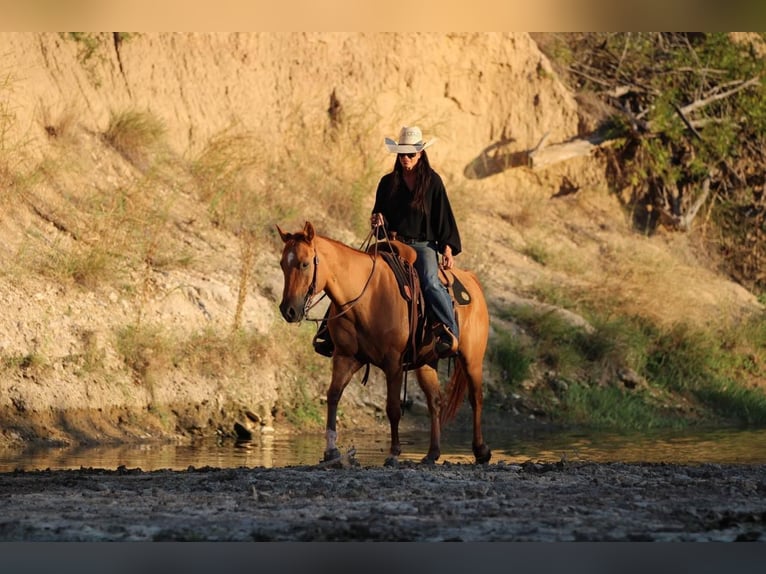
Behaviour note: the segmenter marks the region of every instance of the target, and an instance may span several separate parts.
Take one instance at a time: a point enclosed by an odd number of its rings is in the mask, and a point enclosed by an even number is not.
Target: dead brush
[[[151,166],[153,155],[160,151],[162,141],[166,132],[164,123],[148,111],[140,111],[131,109],[120,112],[112,112],[107,129],[103,134],[104,141],[117,151],[128,161],[144,172]]]
[[[68,143],[73,142],[76,138],[78,120],[82,113],[77,104],[70,102],[57,109],[40,102],[37,111],[38,122],[45,132],[48,137],[58,142]]]
[[[210,217],[215,225],[231,231],[238,237],[240,245],[240,257],[237,304],[234,313],[232,328],[235,332],[240,328],[242,315],[251,277],[251,272],[258,241],[257,229],[267,228],[269,218],[279,210],[269,191],[268,178],[263,175],[270,173],[268,163],[263,161],[263,154],[258,152],[262,148],[253,132],[240,129],[235,126],[222,131],[211,138],[203,149],[191,163],[189,169],[200,200],[207,204]]]

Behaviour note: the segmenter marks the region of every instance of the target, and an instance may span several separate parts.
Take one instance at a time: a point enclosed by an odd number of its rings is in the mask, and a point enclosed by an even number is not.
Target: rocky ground
[[[405,461],[394,467],[363,467],[347,456],[334,466],[324,465],[278,468],[207,468],[145,472],[137,469],[16,472],[0,474],[0,541],[561,541],[766,541],[766,465],[714,465],[558,463],[491,464],[483,466],[444,463],[426,467]]]

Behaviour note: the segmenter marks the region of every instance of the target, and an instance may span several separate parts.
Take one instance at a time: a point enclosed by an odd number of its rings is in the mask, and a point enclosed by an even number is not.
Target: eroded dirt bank
[[[766,541],[766,465],[709,465],[558,463],[492,464],[484,466],[443,464],[428,467],[403,462],[397,468],[356,466],[346,459],[342,467],[309,466],[273,469],[251,468],[144,472],[138,469],[19,472],[0,475],[0,541],[152,541],[175,540],[222,541]]]

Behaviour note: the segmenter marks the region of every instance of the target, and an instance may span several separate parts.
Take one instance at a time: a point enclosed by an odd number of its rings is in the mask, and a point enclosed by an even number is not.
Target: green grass
[[[315,393],[310,390],[312,384],[304,377],[299,377],[293,390],[293,397],[289,403],[283,406],[285,416],[289,422],[299,428],[308,428],[321,426],[324,422],[324,413],[320,406],[320,402]]]
[[[664,328],[639,317],[603,316],[594,312],[589,318],[594,330],[588,331],[569,322],[556,313],[531,309],[500,310],[504,319],[517,322],[529,338],[524,344],[502,331],[496,338],[489,358],[501,374],[502,381],[516,388],[533,372],[544,372],[568,383],[565,391],[554,394],[545,382],[527,380],[526,385],[532,385],[531,393],[552,419],[562,424],[581,425],[622,430],[676,427],[697,424],[719,424],[766,425],[766,392],[757,384],[765,378],[762,365],[766,365],[766,322],[758,316],[741,325],[708,330],[680,324]],[[642,377],[646,384],[632,389],[626,387],[618,374],[627,368]]]
[[[718,334],[693,330],[685,326],[678,326],[666,332],[658,333],[646,361],[645,372],[659,385],[673,392],[690,397],[702,404],[716,416],[751,425],[766,425],[766,393],[761,389],[746,386],[748,379],[762,379],[763,373],[759,367],[766,358],[762,345],[754,353],[751,347],[753,333],[763,333],[764,325],[763,320],[751,320],[743,330],[733,329]]]
[[[530,376],[530,368],[533,361],[532,350],[517,337],[507,332],[501,332],[491,344],[489,355],[491,360],[499,370],[501,381],[510,389],[515,389]]]
[[[539,243],[531,243],[521,250],[522,253],[534,261],[544,266],[550,261],[550,255],[546,248]]]
[[[605,387],[571,384],[554,413],[555,420],[562,421],[569,425],[612,430],[646,430],[658,428],[675,428],[687,426],[685,422],[673,413],[668,413],[650,402],[644,394],[609,386]]]

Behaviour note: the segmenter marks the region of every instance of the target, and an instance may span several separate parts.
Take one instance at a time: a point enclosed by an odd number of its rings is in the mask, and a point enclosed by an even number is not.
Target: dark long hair
[[[432,171],[426,151],[422,149],[421,154],[415,168],[415,187],[411,207],[420,211],[425,212],[425,196],[431,182],[431,175]],[[397,154],[393,170],[394,176],[391,192],[398,188],[399,184],[403,184],[403,168]]]

